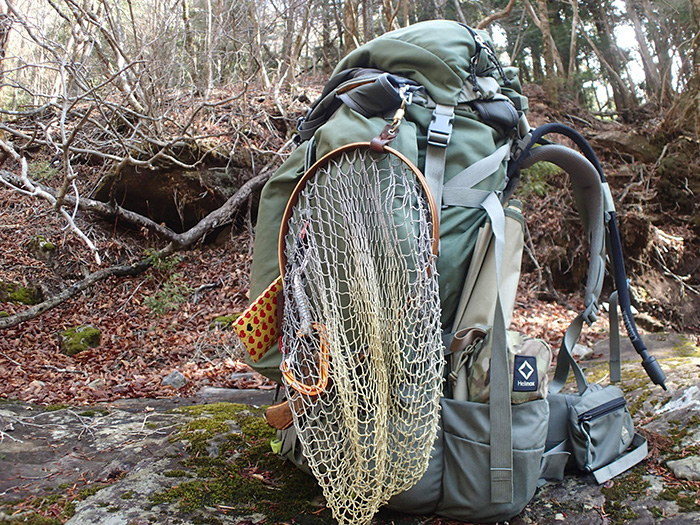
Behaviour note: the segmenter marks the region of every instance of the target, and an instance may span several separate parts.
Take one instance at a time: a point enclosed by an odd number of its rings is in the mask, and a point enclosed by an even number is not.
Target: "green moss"
[[[609,487],[602,487],[601,492],[605,495],[606,500],[617,501],[621,501],[627,499],[638,499],[646,494],[646,492],[650,485],[649,481],[643,477],[646,473],[645,466],[639,465],[622,476],[616,479],[614,483]]]
[[[128,491],[121,494],[120,498],[124,500],[130,500],[134,498],[135,496],[135,492],[133,491]]]
[[[630,500],[637,500],[644,496],[650,485],[649,481],[643,477],[646,473],[645,467],[640,465],[631,470],[625,475],[615,480],[611,486],[601,488],[601,492],[605,497],[605,510],[614,524],[622,524],[639,517],[637,513],[628,507],[624,502]]]
[[[673,347],[674,357],[700,357],[700,348],[691,341],[685,337],[681,337],[681,343]]]
[[[0,311],[0,318],[10,317],[9,316],[11,315],[8,312],[4,311]]]
[[[663,510],[656,506],[651,506],[653,507],[648,508],[649,511],[655,519],[659,519],[664,517],[664,513]]]
[[[108,486],[109,485],[103,484],[95,484],[84,488],[78,494],[78,499],[83,500],[94,495],[99,491]]]
[[[636,519],[639,517],[638,513],[631,509],[629,507],[618,501],[607,502],[607,500],[604,508],[610,520],[610,523],[614,525],[620,525],[625,524],[632,520]]]
[[[266,514],[267,522],[274,523],[286,522],[306,515],[305,522],[332,523],[329,510],[325,509],[318,515],[309,515],[319,510],[310,503],[322,493],[314,478],[304,474],[272,453],[269,444],[275,433],[262,419],[263,410],[243,405],[227,403],[216,403],[176,409],[197,418],[184,426],[178,438],[187,441],[187,450],[190,456],[184,463],[197,476],[151,497],[153,504],[177,502],[183,512],[193,512],[205,506],[225,505],[241,513],[260,512]],[[217,441],[216,455],[212,457],[209,453],[212,439]],[[184,477],[185,471],[171,471],[170,477]],[[231,430],[228,422],[236,422],[241,432]]]
[[[41,253],[45,254],[49,254],[56,250],[56,245],[52,242],[46,239],[46,237],[42,235],[37,235],[30,241],[29,246],[29,251],[34,254]]]
[[[67,502],[61,514],[61,518],[69,519],[75,515],[76,511],[76,506],[74,502]]]
[[[680,512],[695,512],[700,511],[700,506],[697,502],[698,496],[698,491],[692,487],[688,487],[682,483],[678,485],[670,487],[666,486],[663,491],[659,494],[659,498],[669,501],[674,501],[678,506]]]
[[[14,283],[0,281],[0,301],[6,301],[29,305],[35,305],[40,303],[44,300],[41,288],[34,286],[24,286]]]
[[[44,410],[47,412],[57,411],[69,408],[69,405],[61,404],[53,404],[45,407]]]
[[[652,394],[652,389],[648,389],[640,392],[633,398],[632,402],[628,403],[628,410],[631,416],[635,416],[639,411],[647,400]]]
[[[79,415],[83,417],[89,417],[91,418],[97,416],[105,416],[109,414],[109,411],[105,409],[90,409],[92,410],[87,410],[80,413]]]
[[[210,325],[210,329],[218,328],[223,329],[230,329],[235,322],[240,316],[240,313],[224,316],[220,316],[215,318]]]
[[[93,326],[83,325],[60,332],[60,341],[61,350],[65,355],[72,356],[87,349],[96,347],[100,344],[101,336],[101,331]]]

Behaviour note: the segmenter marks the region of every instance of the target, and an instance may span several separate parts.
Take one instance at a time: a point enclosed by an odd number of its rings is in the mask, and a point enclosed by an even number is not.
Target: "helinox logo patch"
[[[526,356],[516,355],[514,365],[513,391],[522,392],[538,391],[538,383],[537,364],[536,357],[532,356]]]

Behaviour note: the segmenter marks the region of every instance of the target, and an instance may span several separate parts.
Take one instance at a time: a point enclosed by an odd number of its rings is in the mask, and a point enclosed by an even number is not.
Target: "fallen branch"
[[[79,374],[86,378],[90,378],[88,372],[80,370],[63,369],[52,365],[42,365],[42,368],[54,371],[60,373]]]
[[[96,213],[104,217],[117,218],[139,227],[143,227],[173,244],[166,250],[165,255],[191,246],[216,227],[228,224],[241,206],[258,190],[268,181],[276,165],[277,159],[292,143],[291,139],[277,151],[275,159],[262,168],[259,174],[250,179],[219,208],[211,212],[188,231],[179,234],[169,228],[146,217],[115,204],[102,202],[84,197],[79,198],[69,195],[64,196],[64,203],[68,206],[77,206],[81,210]],[[10,187],[17,189],[23,179],[12,173],[4,170],[0,170],[0,181]],[[59,195],[56,190],[34,181],[29,181],[36,190],[54,199]]]
[[[90,287],[95,283],[110,277],[118,277],[138,275],[150,267],[153,263],[153,256],[134,264],[115,266],[97,271],[89,275],[84,279],[72,285],[56,295],[40,303],[8,317],[0,318],[0,329],[9,328],[36,317],[67,300]]]
[[[15,442],[22,443],[23,443],[23,441],[17,438],[15,438],[9,434],[3,431],[0,431],[0,443],[2,443],[6,437]]]

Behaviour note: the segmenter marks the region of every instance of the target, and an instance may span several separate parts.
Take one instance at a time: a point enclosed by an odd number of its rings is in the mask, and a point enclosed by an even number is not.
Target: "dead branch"
[[[41,365],[42,368],[54,371],[60,373],[77,374],[81,375],[87,379],[89,376],[88,372],[80,370],[68,369],[59,368],[55,366],[51,365]]]
[[[8,317],[0,318],[0,329],[4,329],[9,328],[36,317],[51,309],[90,287],[94,284],[110,277],[120,277],[138,275],[150,267],[153,263],[153,256],[134,264],[114,266],[100,270],[89,275],[84,279],[72,285],[56,295],[40,303],[18,313]]]
[[[477,24],[476,29],[485,29],[491,25],[495,21],[508,17],[510,15],[515,4],[515,0],[510,0],[507,6],[502,10],[498,12],[492,14],[488,16]]]
[[[65,220],[69,229],[78,236],[93,254],[98,265],[101,264],[101,259],[96,246],[82,230],[75,224],[74,219],[59,203],[55,196],[37,187],[28,177],[28,165],[25,157],[20,155],[13,146],[0,139],[0,148],[17,162],[20,164],[20,177],[23,188],[10,184],[4,179],[0,177],[0,181],[14,190],[20,193],[37,197],[50,203]]]
[[[60,304],[96,283],[107,278],[138,275],[150,267],[155,257],[162,257],[190,247],[200,240],[208,233],[218,227],[229,223],[240,207],[248,203],[250,197],[265,184],[273,172],[277,159],[273,159],[256,176],[249,180],[219,208],[210,213],[191,229],[181,234],[177,234],[168,228],[160,225],[148,218],[115,205],[89,199],[67,195],[64,200],[66,205],[74,205],[81,209],[98,213],[104,216],[117,217],[155,232],[171,242],[166,247],[150,257],[132,265],[121,265],[108,268],[92,273],[82,280],[70,286],[55,296],[12,316],[0,318],[0,329],[11,327],[36,317]],[[0,171],[0,182],[26,194],[33,195],[42,194],[55,201],[56,190],[39,185],[25,177],[31,188],[31,192],[21,190],[18,186],[18,176],[6,171]],[[292,144],[291,139],[278,151],[278,155]]]

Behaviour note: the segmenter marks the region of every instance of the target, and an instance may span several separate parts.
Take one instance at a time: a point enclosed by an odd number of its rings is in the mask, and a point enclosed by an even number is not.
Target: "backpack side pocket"
[[[632,419],[627,408],[623,393],[618,387],[611,385],[601,389],[584,393],[579,403],[571,407],[569,413],[569,431],[574,457],[580,469],[591,472],[609,463],[624,453],[632,442],[634,435],[634,428]]]

